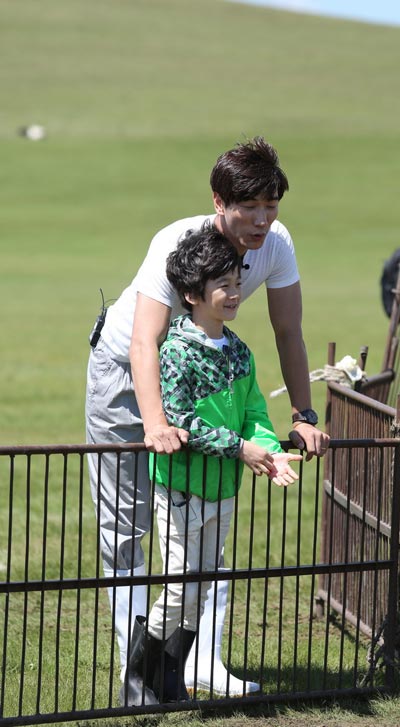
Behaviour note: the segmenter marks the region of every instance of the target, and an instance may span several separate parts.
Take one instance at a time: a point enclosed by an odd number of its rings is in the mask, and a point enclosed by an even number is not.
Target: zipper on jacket
[[[231,364],[230,351],[230,347],[229,345],[225,345],[222,347],[222,351],[225,357],[226,362],[228,367],[228,386],[230,394],[232,395],[233,391],[233,381],[234,375]]]

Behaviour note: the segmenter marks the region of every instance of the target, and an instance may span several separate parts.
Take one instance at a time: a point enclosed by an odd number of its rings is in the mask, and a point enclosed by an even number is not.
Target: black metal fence
[[[245,476],[236,504],[224,555],[226,570],[184,574],[180,576],[163,575],[154,527],[146,541],[146,576],[122,578],[103,577],[95,514],[89,491],[85,456],[88,451],[115,453],[116,461],[126,449],[144,457],[142,445],[127,445],[117,448],[80,446],[0,448],[0,473],[2,504],[0,511],[0,725],[19,725],[220,706],[369,693],[376,690],[389,691],[394,689],[397,625],[400,471],[400,439],[387,438],[331,441],[331,488],[350,472],[349,461],[361,463],[362,493],[357,533],[352,530],[354,497],[341,497],[342,522],[329,519],[324,536],[326,549],[321,551],[321,511],[324,486],[323,467],[319,459],[299,464],[300,482],[289,488],[279,488],[266,480]],[[227,669],[240,678],[259,682],[261,691],[251,696],[234,699],[195,689],[191,702],[137,707],[120,707],[118,697],[120,688],[118,656],[107,592],[131,584],[148,584],[152,603],[166,581],[198,582],[211,579],[230,581],[229,607],[225,625],[223,656]],[[357,601],[352,624],[328,608],[322,619],[315,619],[315,598],[321,576],[329,596],[337,588],[344,604],[350,580],[356,584]],[[386,477],[390,477],[392,497],[379,508]],[[371,638],[362,629],[366,608],[372,613]],[[367,515],[370,500],[377,502],[376,520],[372,529]],[[380,473],[377,481],[368,477],[370,471]]]

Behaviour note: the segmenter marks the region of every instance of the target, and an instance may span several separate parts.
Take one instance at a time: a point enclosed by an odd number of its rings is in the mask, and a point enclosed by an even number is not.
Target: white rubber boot
[[[114,625],[118,643],[121,668],[121,672],[120,677],[122,682],[124,681],[126,666],[128,639],[129,617],[129,608],[131,612],[130,621],[131,635],[134,627],[136,616],[146,616],[147,596],[147,586],[142,585],[138,586],[115,586],[115,618]],[[139,576],[145,575],[145,564],[133,569],[133,576]],[[110,602],[111,609],[113,609],[114,588],[112,586],[107,589]],[[132,571],[123,569],[116,572],[117,577],[128,577]],[[109,570],[104,570],[105,577],[113,577],[115,571]]]
[[[212,643],[214,615],[214,601],[215,583],[213,583],[207,593],[204,612],[201,618],[197,639],[199,643],[198,651],[197,680],[196,684],[197,690],[210,691]],[[229,585],[228,581],[218,581],[215,622],[214,661],[213,665],[212,686],[213,693],[220,695],[227,695],[227,687],[228,673],[221,659],[221,650],[223,630],[226,611]],[[230,674],[229,679],[229,696],[240,696],[259,691],[260,687],[258,683],[244,681]],[[189,654],[185,669],[185,681],[187,689],[193,691],[194,687],[196,648],[196,640]]]

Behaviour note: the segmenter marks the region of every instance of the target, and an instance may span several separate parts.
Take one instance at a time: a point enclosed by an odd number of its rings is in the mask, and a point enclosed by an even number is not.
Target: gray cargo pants
[[[101,468],[99,477],[99,457],[96,453],[88,455],[91,492],[99,519],[100,531],[100,544],[105,570],[131,570],[144,564],[144,555],[140,540],[150,529],[150,488],[147,451],[138,453],[121,453],[119,472],[117,472],[117,457],[113,453],[101,455]],[[86,402],[86,421],[87,443],[112,444],[143,442],[144,436],[142,423],[133,387],[130,364],[115,360],[101,337],[96,346],[91,352],[88,367]],[[119,477],[119,493],[118,502],[116,484]]]

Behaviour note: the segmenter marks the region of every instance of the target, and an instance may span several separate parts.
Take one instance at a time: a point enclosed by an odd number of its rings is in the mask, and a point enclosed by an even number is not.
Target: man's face
[[[213,198],[217,216],[216,225],[231,242],[242,256],[249,249],[259,249],[263,244],[272,223],[278,216],[279,199],[269,199],[259,196],[252,200],[243,201],[226,206],[218,194],[214,193]]]

